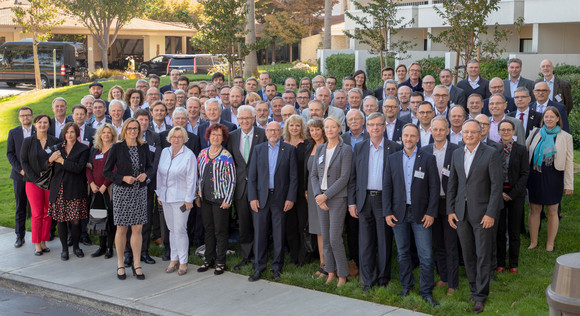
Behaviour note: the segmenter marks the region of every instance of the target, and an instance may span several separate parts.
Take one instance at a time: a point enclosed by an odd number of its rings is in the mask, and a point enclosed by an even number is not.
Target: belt
[[[440,195],[440,199],[442,200],[446,199],[446,196],[444,195]]]
[[[411,205],[410,204],[406,204],[406,208],[409,209],[411,208]]]
[[[382,194],[382,191],[378,190],[367,190],[367,195],[372,196],[377,196]]]
[[[269,194],[273,194],[274,193],[274,189],[268,189]]]

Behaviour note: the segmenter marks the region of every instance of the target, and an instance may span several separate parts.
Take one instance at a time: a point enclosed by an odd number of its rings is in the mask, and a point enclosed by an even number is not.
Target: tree
[[[57,13],[56,9],[50,0],[29,0],[30,6],[26,8],[18,6],[12,7],[11,9],[15,16],[12,21],[22,26],[22,33],[31,33],[33,42],[34,73],[36,89],[42,89],[42,87],[38,56],[38,46],[39,42],[47,40],[50,36],[52,27],[62,24],[62,20],[56,21]]]
[[[247,20],[245,44],[249,47],[255,45],[256,41],[255,20],[255,4],[254,0],[247,0]],[[251,49],[248,54],[245,58],[245,63],[243,75],[246,77],[251,77],[253,73],[257,72],[257,56],[256,49]]]
[[[196,14],[196,9],[197,5],[193,1],[187,0],[151,0],[150,5],[146,8],[145,15],[148,19],[159,21],[174,22],[181,22],[180,17],[180,12],[187,12],[190,14]]]
[[[68,14],[79,19],[82,24],[87,27],[102,51],[102,59],[103,69],[108,70],[108,50],[116,40],[119,30],[133,19],[141,16],[150,2],[150,0],[57,0]]]
[[[331,0],[325,0],[324,23],[324,32],[323,45],[323,49],[331,49],[331,37],[332,15],[332,11],[333,1]]]
[[[395,39],[394,36],[401,30],[412,24],[414,20],[405,21],[405,18],[397,18],[397,6],[401,0],[372,0],[368,4],[364,5],[357,1],[353,1],[354,5],[356,9],[362,11],[362,14],[354,15],[347,10],[344,14],[362,28],[356,29],[354,33],[344,32],[347,37],[358,41],[369,46],[372,53],[379,53],[380,57],[380,65],[381,69],[388,66],[387,57],[395,57],[396,53],[402,54],[406,54],[408,50],[417,45],[410,41],[400,38]]]
[[[505,41],[511,32],[505,29],[500,29],[498,22],[490,28],[486,22],[491,13],[499,10],[499,0],[444,0],[441,8],[434,6],[434,9],[445,25],[450,26],[437,35],[432,33],[428,33],[429,38],[436,43],[442,43],[446,45],[449,50],[456,53],[456,65],[466,65],[469,60],[477,56],[478,61],[483,54],[493,58],[499,55],[504,51],[499,46],[501,42]],[[491,40],[485,40],[482,35],[487,35],[491,29],[493,32]],[[517,28],[523,23],[523,19],[519,18],[515,24]]]

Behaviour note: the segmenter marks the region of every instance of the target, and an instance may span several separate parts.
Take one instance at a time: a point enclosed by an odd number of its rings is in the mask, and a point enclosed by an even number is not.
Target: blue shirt
[[[352,147],[353,153],[356,144],[361,142],[364,141],[364,130],[359,134],[358,138],[353,135],[351,131],[349,131],[349,132],[351,143],[350,143]]]
[[[276,165],[278,157],[278,155],[280,147],[280,141],[278,141],[273,147],[269,142],[268,145],[268,151],[269,173],[269,189],[274,189],[274,178]]]
[[[414,166],[415,161],[417,153],[417,145],[413,152],[409,157],[406,153],[403,148],[403,170],[405,179],[406,195],[406,204],[411,205],[411,186],[413,178]]]
[[[384,137],[380,144],[376,149],[371,140],[369,148],[369,156],[368,175],[367,190],[382,190],[383,161],[384,151]]]
[[[521,76],[519,76],[517,80],[514,82],[510,79],[512,78],[508,78],[510,85],[510,94],[513,99],[515,92],[515,91],[518,87],[518,86]]]

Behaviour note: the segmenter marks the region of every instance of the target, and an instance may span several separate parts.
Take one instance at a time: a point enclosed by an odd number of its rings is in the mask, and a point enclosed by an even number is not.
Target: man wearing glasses
[[[423,91],[422,81],[420,77],[422,73],[422,68],[420,64],[418,63],[412,63],[409,68],[409,79],[400,84],[400,86],[406,86],[410,87],[413,92],[423,92],[424,90]]]
[[[433,95],[435,110],[435,116],[442,116],[448,119],[449,113],[448,114],[449,105],[449,93],[448,88],[442,85],[439,85],[435,87]]]
[[[564,105],[553,101],[548,98],[551,92],[547,82],[541,81],[536,83],[533,92],[537,101],[530,103],[529,108],[541,114],[543,113],[547,106],[553,106],[557,108],[560,114],[562,122],[562,129],[567,132],[569,132],[569,127],[568,116]]]

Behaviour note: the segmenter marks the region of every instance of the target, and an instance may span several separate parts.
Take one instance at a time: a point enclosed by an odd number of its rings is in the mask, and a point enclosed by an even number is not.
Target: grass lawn
[[[543,221],[537,250],[526,250],[530,239],[523,236],[519,270],[519,274],[513,275],[508,273],[496,274],[496,281],[491,283],[491,292],[484,314],[511,315],[547,315],[548,309],[544,292],[551,281],[554,264],[557,257],[563,254],[580,251],[580,240],[578,233],[580,229],[580,216],[577,211],[580,207],[579,192],[570,197],[564,197],[562,216],[554,254],[541,250],[546,241],[546,223]],[[378,303],[391,305],[436,315],[449,315],[468,314],[472,312],[472,305],[468,304],[469,291],[464,269],[460,268],[460,285],[458,291],[451,297],[445,296],[446,288],[438,288],[434,290],[434,298],[442,304],[435,309],[423,301],[418,294],[419,272],[415,270],[415,290],[412,295],[403,299],[398,296],[401,290],[395,254],[393,261],[392,282],[385,288],[375,288],[365,295],[357,277],[338,290],[334,285],[325,285],[323,280],[316,279],[313,275],[317,268],[317,263],[313,263],[300,268],[289,264],[284,267],[281,282],[289,284]],[[68,100],[70,104],[76,104],[88,92],[88,85],[82,85],[28,93],[0,100],[0,151],[4,154],[6,150],[6,140],[9,129],[18,125],[17,110],[20,106],[27,105],[33,108],[35,114],[44,113],[51,114],[51,100],[57,96],[61,96]],[[6,158],[0,161],[0,225],[14,227],[14,202],[12,181],[9,177],[11,168]],[[106,92],[114,85],[120,85],[125,88],[134,87],[136,80],[102,82]],[[227,264],[229,270],[242,259],[238,254],[228,255]],[[164,250],[152,243],[151,255],[161,256]],[[202,263],[201,259],[192,254],[189,261],[198,265]],[[251,272],[249,264],[239,272],[248,276]],[[575,176],[576,188],[580,187],[580,174]],[[196,76],[194,80],[208,80],[207,76]],[[165,264],[159,261],[155,268],[164,268]],[[162,77],[162,85],[167,84],[169,79]],[[271,272],[264,275],[265,279],[271,279]],[[580,152],[575,152],[576,157],[580,160]],[[232,249],[237,250],[237,245],[231,245]]]

